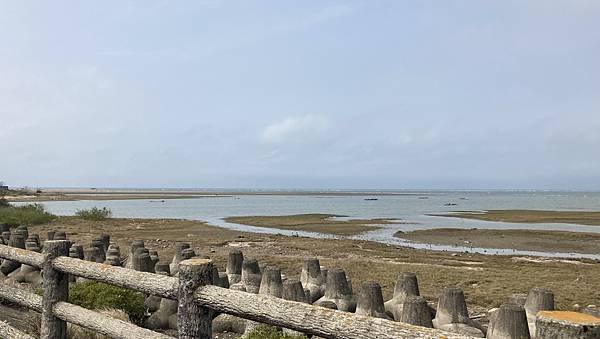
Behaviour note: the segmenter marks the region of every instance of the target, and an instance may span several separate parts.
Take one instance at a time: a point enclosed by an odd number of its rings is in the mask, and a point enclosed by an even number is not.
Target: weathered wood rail
[[[42,313],[42,339],[66,339],[65,323],[69,322],[114,338],[132,339],[137,338],[172,338],[165,335],[68,303],[64,292],[69,283],[65,277],[69,274],[179,301],[178,330],[180,338],[207,339],[212,337],[211,320],[214,312],[225,313],[271,325],[290,329],[324,338],[339,339],[384,339],[388,338],[459,339],[469,339],[469,337],[443,331],[378,318],[363,316],[268,296],[227,289],[212,285],[211,276],[205,273],[211,270],[212,261],[193,259],[182,262],[186,268],[179,278],[138,271],[120,267],[86,261],[65,256],[64,250],[70,242],[66,240],[45,241],[44,250],[41,254],[0,244],[0,257],[43,269],[45,289],[52,288],[52,291],[44,291],[43,297],[18,288],[0,284],[0,298]],[[10,336],[15,329],[0,323],[0,336]],[[30,338],[23,333],[23,338]]]

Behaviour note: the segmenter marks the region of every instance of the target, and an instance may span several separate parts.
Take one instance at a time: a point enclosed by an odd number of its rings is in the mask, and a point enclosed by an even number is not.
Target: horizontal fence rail
[[[198,287],[193,296],[193,301],[204,308],[275,326],[286,328],[325,338],[338,339],[374,339],[411,338],[434,339],[472,339],[471,337],[379,318],[363,316],[350,313],[282,299],[271,296],[254,294],[210,285]],[[178,299],[179,278],[177,278],[81,260],[64,256],[60,256],[50,261],[52,268],[57,271],[138,291],[144,293],[174,300]],[[116,338],[168,338],[167,336],[64,302],[56,302],[52,310],[55,317]],[[8,286],[1,286],[0,297],[15,303],[38,311],[42,311],[42,297]],[[0,257],[42,268],[44,261],[44,254],[0,245]]]
[[[142,328],[130,323],[75,305],[65,302],[58,302],[53,307],[53,314],[63,320],[115,338],[139,338],[166,339],[173,338],[150,330]],[[36,294],[3,284],[0,284],[0,295],[3,299],[27,308],[40,312],[42,311],[42,297]]]

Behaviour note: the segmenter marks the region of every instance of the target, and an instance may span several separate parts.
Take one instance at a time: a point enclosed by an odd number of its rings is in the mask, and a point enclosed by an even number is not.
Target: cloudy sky
[[[11,185],[109,187],[452,188],[600,189],[600,0],[409,1],[207,1],[0,1],[0,179]]]

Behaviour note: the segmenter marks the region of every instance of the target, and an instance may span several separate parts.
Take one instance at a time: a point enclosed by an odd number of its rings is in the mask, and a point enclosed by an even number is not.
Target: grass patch
[[[101,221],[111,217],[112,215],[112,211],[105,207],[99,208],[95,207],[88,209],[80,209],[75,212],[76,216],[85,220],[96,221]]]
[[[56,216],[44,210],[43,206],[39,204],[29,204],[21,206],[4,205],[0,205],[0,223],[8,224],[9,226],[28,225],[36,225],[48,223],[56,218]]]
[[[302,336],[289,335],[279,331],[275,328],[270,326],[258,326],[255,330],[251,332],[247,338],[250,339],[306,339],[307,337],[302,335]]]
[[[89,309],[116,309],[124,311],[135,324],[142,325],[145,316],[144,299],[144,295],[138,292],[94,281],[88,281],[86,282],[78,283],[72,286],[69,291],[69,302]]]

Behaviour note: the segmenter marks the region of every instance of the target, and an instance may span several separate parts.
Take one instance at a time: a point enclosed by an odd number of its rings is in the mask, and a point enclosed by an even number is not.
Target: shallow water
[[[383,229],[363,234],[354,238],[414,247],[452,251],[466,251],[490,254],[534,255],[570,257],[582,257],[600,259],[598,255],[571,253],[558,253],[474,248],[420,244],[397,239],[392,236],[398,230],[405,231],[444,227],[463,228],[517,229],[557,230],[587,232],[600,232],[600,227],[566,224],[524,224],[480,221],[458,218],[435,217],[426,215],[467,210],[508,209],[526,209],[600,211],[600,192],[527,192],[492,191],[488,192],[444,191],[426,191],[422,192],[402,191],[403,195],[392,195],[378,196],[366,194],[361,196],[283,195],[243,195],[227,197],[189,199],[173,199],[162,202],[154,200],[53,201],[43,203],[48,210],[59,215],[72,215],[78,209],[96,206],[111,208],[114,217],[149,218],[174,218],[203,220],[217,226],[245,231],[316,237],[332,237],[318,233],[290,231],[256,227],[227,223],[221,219],[230,216],[263,215],[283,215],[307,213],[322,213],[344,215],[353,218],[386,218],[403,220],[402,224],[384,225]],[[368,198],[377,198],[377,200],[364,200]],[[448,203],[457,204],[447,207]]]

